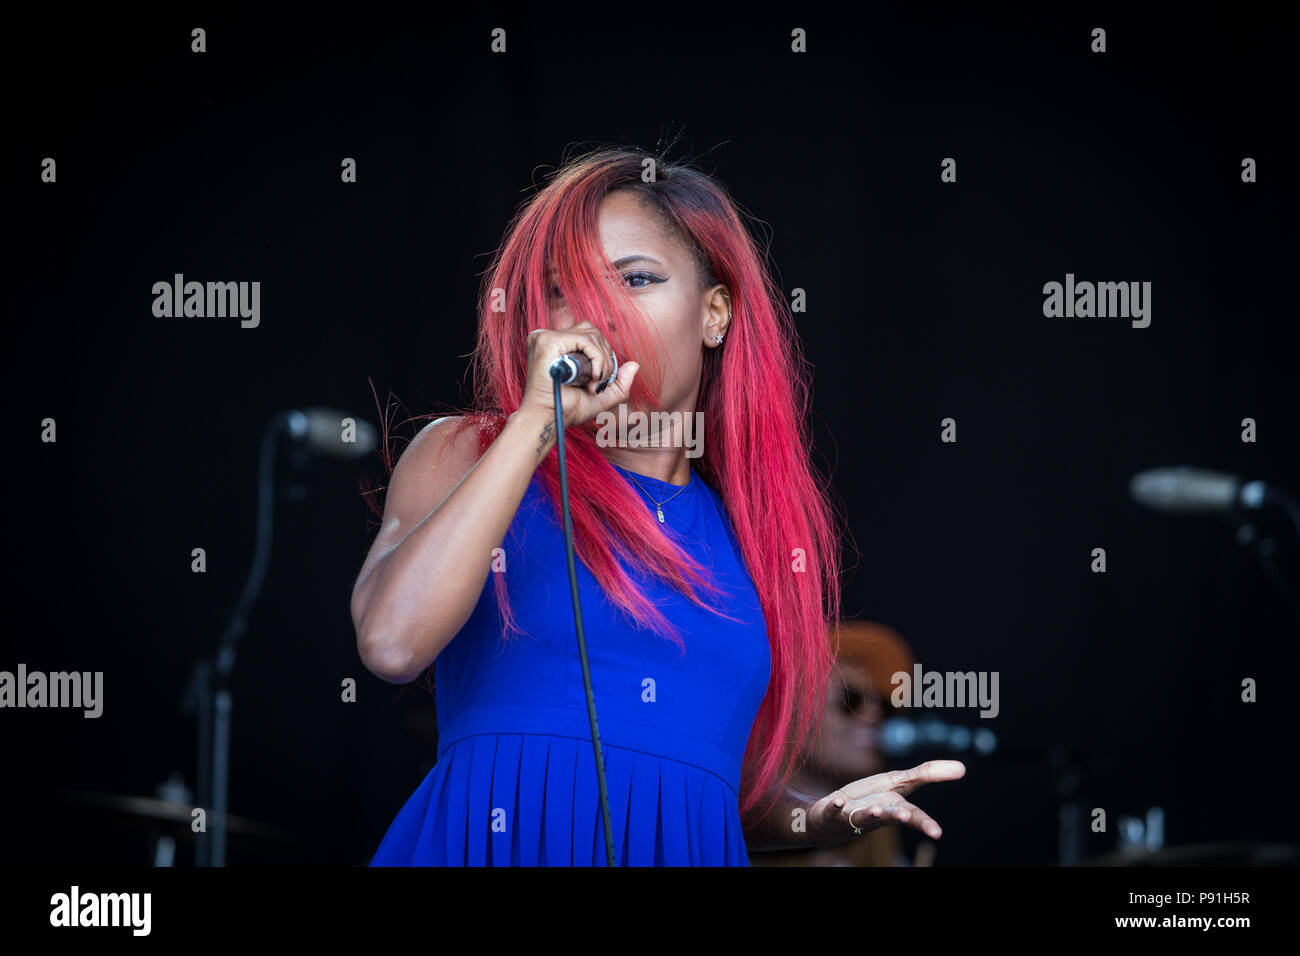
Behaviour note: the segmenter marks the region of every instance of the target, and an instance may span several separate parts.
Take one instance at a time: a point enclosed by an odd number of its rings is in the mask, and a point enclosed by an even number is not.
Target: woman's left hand
[[[926,783],[955,780],[964,776],[965,766],[957,760],[932,760],[907,770],[891,771],[859,779],[810,804],[806,818],[808,834],[812,845],[819,848],[842,846],[856,838],[854,826],[864,831],[894,823],[911,825],[937,840],[942,831],[934,819],[904,798]]]

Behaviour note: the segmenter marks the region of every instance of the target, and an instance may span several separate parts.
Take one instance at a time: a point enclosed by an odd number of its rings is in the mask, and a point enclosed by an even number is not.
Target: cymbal
[[[194,805],[150,797],[89,791],[61,790],[59,796],[61,802],[90,806],[113,813],[135,818],[137,822],[151,822],[167,826],[176,837],[191,838],[197,836],[192,829]],[[301,838],[282,829],[243,817],[226,814],[226,828],[229,835],[285,842],[300,842]],[[209,810],[209,832],[212,815]]]
[[[1300,847],[1286,844],[1255,842],[1220,842],[1165,847],[1153,854],[1140,847],[1103,853],[1080,861],[1079,866],[1245,866],[1294,865],[1300,862]]]

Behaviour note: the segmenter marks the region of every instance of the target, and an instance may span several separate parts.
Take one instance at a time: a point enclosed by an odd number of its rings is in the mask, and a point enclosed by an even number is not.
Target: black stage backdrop
[[[815,370],[815,431],[852,523],[844,611],[897,628],[926,669],[999,672],[998,755],[966,758],[967,778],[916,795],[945,828],[936,864],[1050,864],[1058,861],[1055,751],[1074,755],[1082,808],[1107,810],[1108,833],[1081,832],[1086,857],[1115,848],[1118,817],[1164,809],[1166,843],[1297,842],[1295,605],[1269,582],[1226,519],[1146,511],[1127,494],[1134,472],[1185,463],[1300,488],[1294,342],[1295,180],[1283,142],[1292,125],[1286,36],[1257,12],[1144,17],[1122,8],[838,11],[799,5],[725,14],[635,7],[592,14],[483,5],[468,14],[303,13],[287,21],[198,10],[137,18],[48,12],[11,24],[7,172],[11,274],[5,407],[12,420],[7,636],[0,669],[103,671],[104,715],[25,709],[0,712],[5,758],[4,862],[148,863],[149,829],[86,804],[88,793],[149,796],[173,772],[195,785],[194,721],[180,706],[191,666],[219,636],[252,560],[258,443],[267,417],[284,408],[327,406],[373,421],[391,393],[414,415],[466,400],[477,281],[516,206],[569,152],[595,145],[661,146],[700,160],[759,221],[785,293],[806,292],[797,327]],[[291,832],[294,842],[231,838],[231,864],[363,864],[436,755],[432,697],[374,679],[358,660],[347,602],[374,528],[359,493],[363,479],[384,480],[377,462],[317,461],[281,452],[273,556],[235,666],[230,812]],[[260,281],[261,320],[155,318],[152,285],[178,273],[198,281]],[[1044,317],[1043,285],[1074,280],[1151,283],[1151,320]],[[1297,533],[1273,515],[1259,525],[1294,583]],[[794,28],[806,29],[808,53],[790,51]],[[506,29],[507,52],[490,51],[493,28]],[[207,572],[191,572],[192,549],[206,549]],[[1258,702],[1241,702],[1244,679],[1258,681]],[[957,443],[940,441],[943,419],[956,420]],[[191,52],[193,28],[206,30],[206,53]],[[356,160],[357,182],[340,181],[344,158]],[[1092,572],[1093,548],[1106,549],[1106,573]],[[357,702],[340,701],[346,678],[358,682]],[[41,181],[45,158],[56,160],[57,182]]]

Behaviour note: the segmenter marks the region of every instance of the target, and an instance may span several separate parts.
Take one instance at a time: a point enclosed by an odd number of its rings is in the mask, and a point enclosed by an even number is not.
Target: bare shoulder
[[[465,424],[463,416],[448,416],[433,421],[421,429],[402,453],[392,474],[385,510],[408,518],[418,510],[421,517],[440,504],[479,459],[479,428],[472,424]]]
[[[422,464],[431,464],[448,456],[472,465],[478,458],[478,441],[479,429],[470,424],[465,424],[465,416],[446,416],[428,423],[416,435],[402,454],[399,465],[411,458]]]

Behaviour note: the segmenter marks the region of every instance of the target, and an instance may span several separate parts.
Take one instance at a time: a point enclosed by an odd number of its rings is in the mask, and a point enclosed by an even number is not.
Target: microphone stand
[[[274,507],[274,469],[277,440],[287,421],[286,412],[272,415],[264,427],[259,453],[256,539],[253,560],[241,594],[212,655],[201,658],[193,665],[183,704],[185,711],[195,713],[197,720],[197,758],[196,795],[199,807],[208,808],[208,830],[196,834],[195,866],[224,866],[226,859],[227,804],[229,784],[231,715],[233,703],[231,684],[236,644],[246,633],[248,615],[261,592],[269,565]]]
[[[1287,580],[1274,557],[1278,544],[1275,538],[1260,533],[1256,520],[1250,513],[1269,503],[1277,505],[1293,523],[1300,541],[1300,505],[1290,494],[1279,488],[1269,485],[1251,495],[1248,504],[1243,497],[1238,499],[1238,504],[1230,513],[1230,519],[1236,526],[1236,538],[1239,544],[1246,547],[1265,576],[1278,591],[1289,599],[1292,611],[1300,623],[1300,596]]]

